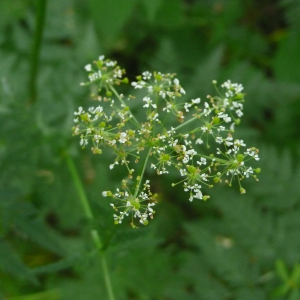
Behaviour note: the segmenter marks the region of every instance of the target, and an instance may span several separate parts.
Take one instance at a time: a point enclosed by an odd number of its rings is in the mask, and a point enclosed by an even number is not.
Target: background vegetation
[[[183,299],[228,300],[299,299],[300,277],[300,170],[299,166],[300,146],[299,132],[300,122],[300,2],[296,0],[118,0],[66,0],[60,1],[0,0],[0,254],[0,298],[8,300],[86,300],[107,299],[99,261],[89,234],[90,227],[96,228],[103,238],[116,299],[145,300],[179,300]],[[153,177],[154,186],[160,197],[155,219],[146,227],[134,230],[127,224],[118,227],[113,224],[111,208],[100,193],[108,186],[115,188],[123,175],[110,172],[104,161],[111,158],[109,152],[100,157],[79,148],[77,139],[72,137],[73,113],[79,105],[91,105],[88,90],[79,86],[86,76],[83,66],[102,54],[118,61],[127,71],[128,76],[132,81],[141,71],[175,72],[191,98],[197,96],[203,97],[212,92],[211,80],[215,79],[221,82],[228,79],[244,84],[246,93],[245,116],[236,132],[250,144],[260,148],[260,182],[248,181],[245,185],[247,195],[240,195],[238,189],[221,186],[209,191],[212,196],[209,201],[189,203],[185,194],[170,185],[174,177]],[[84,216],[68,165],[66,156],[74,161],[94,212],[95,220],[92,224]],[[43,16],[45,21],[43,36],[39,43],[39,37],[42,32]]]

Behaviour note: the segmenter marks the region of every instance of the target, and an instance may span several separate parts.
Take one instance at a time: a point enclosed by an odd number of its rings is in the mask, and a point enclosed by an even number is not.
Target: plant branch
[[[125,107],[127,106],[123,100],[120,96],[119,94],[112,85],[109,85],[110,90],[113,92],[118,99],[124,106]],[[132,118],[138,127],[141,127],[138,121],[131,112]]]
[[[197,117],[194,117],[183,123],[179,125],[175,128],[174,129],[175,131],[183,127],[196,120],[197,119],[199,119],[199,116],[195,116]]]
[[[146,167],[152,148],[151,146],[150,148],[145,159],[142,171],[141,173],[139,182],[137,187],[136,188],[134,196],[135,199],[137,197],[138,191],[139,191],[142,180]]]

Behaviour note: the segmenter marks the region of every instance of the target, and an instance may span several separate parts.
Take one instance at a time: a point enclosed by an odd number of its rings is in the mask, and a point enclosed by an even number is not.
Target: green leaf
[[[295,34],[290,34],[284,39],[279,43],[279,47],[276,55],[274,61],[274,71],[276,79],[287,82],[292,82],[299,83],[300,79],[299,64],[300,66],[300,34],[294,33]]]
[[[37,283],[36,277],[31,274],[30,275],[29,269],[23,262],[20,258],[16,251],[13,249],[9,242],[5,241],[2,236],[1,238],[0,236],[0,268],[5,272],[6,272],[23,280],[27,280],[33,283]]]
[[[112,44],[111,44],[120,33],[131,16],[136,5],[136,0],[116,0],[112,1],[102,0],[88,0],[89,9],[94,22],[99,34],[103,41],[105,48],[111,48]]]
[[[155,18],[155,16],[157,12],[160,7],[162,0],[150,0],[152,1],[146,0],[142,0],[146,9],[146,12],[149,22],[153,22]]]
[[[282,259],[277,259],[275,263],[275,266],[277,273],[282,280],[284,281],[288,281],[289,278],[288,271],[285,264]]]
[[[300,266],[297,262],[294,266],[291,276],[291,280],[295,282],[296,283],[300,284]]]
[[[156,24],[160,26],[162,26],[166,28],[175,28],[180,26],[183,22],[183,5],[182,1],[178,0],[173,0],[171,1],[167,0],[163,0],[162,5],[161,5],[156,18]]]
[[[295,288],[294,288],[290,294],[288,298],[288,300],[298,300],[300,295],[299,287]]]
[[[286,283],[284,284],[282,284],[276,288],[272,291],[271,296],[273,298],[277,298],[284,295],[288,292],[290,288],[288,284]]]

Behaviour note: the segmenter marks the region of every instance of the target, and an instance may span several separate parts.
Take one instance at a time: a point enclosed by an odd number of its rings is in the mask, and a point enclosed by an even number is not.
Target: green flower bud
[[[244,94],[242,93],[238,93],[235,97],[234,99],[240,100],[244,98]]]
[[[246,192],[246,190],[245,189],[241,187],[240,190],[241,194],[247,193]]]
[[[255,173],[260,173],[261,172],[261,168],[257,168],[255,169],[254,170]]]
[[[207,195],[206,195],[205,196],[204,195],[202,199],[204,200],[202,201],[206,201],[211,197]]]
[[[214,177],[213,180],[216,184],[217,183],[220,181],[220,177]]]
[[[242,162],[244,157],[244,155],[242,154],[238,154],[236,157],[238,162]]]
[[[106,93],[106,95],[110,97],[111,95],[112,97],[112,92],[107,90]]]
[[[134,207],[134,209],[138,210],[140,207],[140,203],[135,199],[131,199],[129,200],[130,204]]]
[[[218,124],[220,122],[220,118],[218,117],[214,117],[213,120],[212,124],[213,123],[214,124]]]
[[[193,166],[189,166],[187,167],[188,171],[192,174],[195,174],[197,170],[197,168]]]
[[[85,113],[81,115],[80,116],[81,120],[85,122],[91,121],[90,120],[88,114],[89,113]]]
[[[148,221],[148,220],[145,220],[141,223],[146,226],[146,224],[147,226],[149,222]]]
[[[158,81],[161,81],[162,79],[162,75],[160,74],[155,74],[154,78]]]
[[[99,148],[94,148],[93,151],[94,154],[102,154],[102,150]]]
[[[164,162],[166,162],[170,160],[170,155],[168,154],[164,154],[162,155],[160,160]]]
[[[99,60],[96,62],[96,66],[100,69],[102,68],[103,64],[103,62]]]

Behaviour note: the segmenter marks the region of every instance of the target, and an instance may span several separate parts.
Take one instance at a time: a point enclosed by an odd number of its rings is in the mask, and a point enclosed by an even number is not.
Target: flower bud
[[[197,169],[196,167],[192,166],[188,166],[187,168],[188,170],[191,174],[195,174]]]
[[[85,122],[86,122],[90,121],[88,113],[83,113],[85,114],[80,115],[81,120]]]
[[[129,200],[130,204],[134,207],[134,209],[138,210],[140,207],[140,203],[135,199],[131,199]]]
[[[211,196],[206,195],[204,196],[203,196],[202,200],[205,201],[207,201],[210,197]]]
[[[160,74],[155,74],[155,76],[154,76],[157,81],[161,81],[162,79],[162,75]]]
[[[244,98],[244,94],[242,93],[238,93],[235,97],[234,99],[240,100]]]
[[[122,81],[123,83],[128,84],[129,82],[129,80],[126,76]]]
[[[102,150],[99,148],[92,148],[94,154],[102,154]]]
[[[213,120],[212,124],[218,124],[220,122],[220,118],[218,117],[214,117]]]
[[[242,154],[238,154],[236,157],[238,162],[242,162],[244,157],[244,155]]]
[[[220,177],[214,177],[213,180],[216,184],[217,183],[220,181]]]
[[[143,219],[142,224],[146,226],[146,224],[147,226],[149,222],[148,221],[148,220],[144,220]]]

